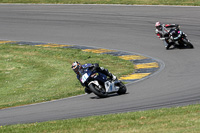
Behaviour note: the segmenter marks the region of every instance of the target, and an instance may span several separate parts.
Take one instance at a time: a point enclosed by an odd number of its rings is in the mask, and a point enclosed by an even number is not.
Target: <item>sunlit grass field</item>
[[[113,73],[118,76],[125,75],[133,72],[133,65],[132,63],[110,55],[100,54],[96,54],[82,51],[77,49],[59,48],[48,48],[26,45],[21,46],[13,44],[0,44],[0,90],[1,94],[0,99],[0,108],[22,105],[26,104],[42,102],[51,100],[56,99],[64,98],[81,94],[85,94],[83,88],[79,82],[76,78],[76,75],[71,68],[71,64],[75,61],[78,61],[83,64],[86,63],[99,63],[99,65],[105,67]]]

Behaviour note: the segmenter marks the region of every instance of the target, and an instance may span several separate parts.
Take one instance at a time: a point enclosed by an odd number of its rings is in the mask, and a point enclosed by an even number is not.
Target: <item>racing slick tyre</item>
[[[123,94],[125,94],[127,90],[126,86],[120,81],[118,84],[118,85],[120,88],[117,93],[120,95]]]
[[[186,47],[189,48],[193,49],[195,47],[186,39],[181,40],[185,43],[183,44],[186,44]]]
[[[107,97],[108,95],[103,87],[102,89],[101,87],[101,89],[97,86],[94,84],[90,84],[89,87],[92,92],[98,96],[98,97],[103,98]]]

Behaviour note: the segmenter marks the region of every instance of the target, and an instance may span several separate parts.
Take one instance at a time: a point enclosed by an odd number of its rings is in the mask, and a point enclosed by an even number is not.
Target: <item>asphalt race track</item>
[[[5,109],[0,110],[0,125],[5,125],[21,123],[41,122],[43,121],[81,117],[122,112],[144,110],[166,107],[179,106],[197,103],[200,101],[200,25],[200,7],[187,7],[165,6],[125,6],[87,5],[5,5],[0,5],[0,40],[29,41],[47,42],[65,44],[71,44],[106,48],[139,53],[147,55],[163,61],[165,64],[165,68],[157,74],[149,78],[136,83],[127,85],[128,90],[128,94],[101,99],[99,99],[94,95],[84,95],[55,101]],[[167,23],[176,23],[181,25],[181,29],[186,33],[196,49],[181,49],[165,50],[164,46],[154,33],[155,28],[154,25],[156,21]]]

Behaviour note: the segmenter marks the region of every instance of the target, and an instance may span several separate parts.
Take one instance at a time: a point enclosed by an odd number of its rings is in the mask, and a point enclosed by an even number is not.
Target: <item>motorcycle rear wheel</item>
[[[90,84],[89,87],[92,92],[98,96],[98,97],[103,98],[107,97],[108,95],[105,90],[101,89],[103,90],[101,90],[98,88],[99,87],[94,84]]]

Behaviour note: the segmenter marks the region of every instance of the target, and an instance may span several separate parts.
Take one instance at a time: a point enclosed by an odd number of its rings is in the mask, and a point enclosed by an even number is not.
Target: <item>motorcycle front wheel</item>
[[[118,84],[120,85],[118,85],[120,88],[117,93],[120,95],[123,94],[125,94],[127,90],[126,86],[120,81]]]
[[[103,98],[107,97],[108,95],[103,87],[102,89],[101,87],[101,89],[97,86],[94,84],[90,84],[89,87],[92,92],[98,96],[98,97]]]
[[[186,44],[187,49],[188,48],[192,48],[191,49],[195,47],[188,41],[189,40],[184,38],[183,40],[182,40],[184,44]]]

